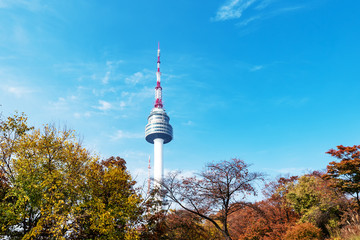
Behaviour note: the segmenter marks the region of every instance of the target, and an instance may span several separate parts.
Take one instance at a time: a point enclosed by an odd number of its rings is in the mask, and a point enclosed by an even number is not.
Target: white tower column
[[[161,185],[160,184],[162,180],[163,176],[163,147],[164,139],[160,138],[156,138],[155,140],[154,138],[154,178],[155,182],[154,183],[154,187],[157,188],[161,189]]]

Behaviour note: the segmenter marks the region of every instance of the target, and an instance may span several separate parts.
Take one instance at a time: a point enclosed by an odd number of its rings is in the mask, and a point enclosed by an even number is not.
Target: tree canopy
[[[1,122],[0,131],[1,155],[0,170],[0,197],[0,236],[15,238],[28,239],[136,239],[135,225],[141,215],[140,197],[134,190],[134,182],[127,171],[124,159],[112,157],[104,161],[100,161],[98,156],[89,152],[77,141],[74,131],[65,129],[61,130],[49,125],[45,125],[42,130],[27,126],[27,119],[25,115],[17,114]]]
[[[244,201],[247,195],[256,195],[255,183],[262,180],[263,174],[249,171],[249,165],[242,160],[238,159],[233,159],[229,161],[222,161],[218,163],[211,163],[207,165],[205,169],[196,176],[187,178],[179,178],[177,173],[171,174],[162,184],[167,192],[167,197],[179,205],[185,210],[194,214],[208,221],[216,227],[223,235],[227,239],[231,239],[228,227],[228,218],[231,214],[244,207],[245,205],[250,206],[251,204]]]
[[[345,193],[352,195],[355,199],[360,212],[360,149],[360,145],[348,146],[338,145],[337,150],[333,149],[330,150],[326,153],[340,160],[340,162],[333,161],[328,164],[327,169],[327,173],[323,175],[327,179],[333,179],[333,186],[336,187]]]

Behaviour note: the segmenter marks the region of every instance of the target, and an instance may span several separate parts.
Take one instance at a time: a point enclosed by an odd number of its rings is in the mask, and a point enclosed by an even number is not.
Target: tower
[[[146,141],[154,145],[154,188],[161,189],[161,183],[163,176],[163,144],[169,143],[173,138],[173,132],[172,127],[169,123],[170,119],[166,113],[163,107],[162,98],[162,90],[160,78],[161,78],[160,67],[160,48],[158,43],[157,58],[157,67],[156,78],[157,80],[155,90],[155,101],[154,108],[152,109],[148,118],[148,123],[145,128],[145,137]]]

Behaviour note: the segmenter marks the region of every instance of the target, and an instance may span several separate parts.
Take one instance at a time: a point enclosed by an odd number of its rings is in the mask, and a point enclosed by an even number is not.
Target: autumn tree
[[[74,131],[65,129],[59,130],[52,126],[46,125],[41,129],[35,129],[27,126],[25,115],[15,115],[2,122],[0,127],[1,139],[1,165],[0,178],[1,182],[0,217],[0,236],[7,238],[22,239],[122,239],[134,239],[137,235],[134,226],[140,211],[138,204],[141,200],[134,190],[134,183],[126,169],[124,160],[119,158],[113,158],[100,162],[98,157],[88,151],[77,141]]]
[[[193,214],[185,210],[180,209],[178,210],[171,210],[166,216],[166,239],[177,240],[212,240],[219,239],[221,236],[217,230],[211,225],[210,226],[206,220],[205,223],[200,216]]]
[[[85,175],[87,184],[85,185],[86,193],[75,212],[72,226],[74,230],[70,235],[70,239],[84,239],[88,238],[95,239],[137,239],[138,235],[136,230],[136,226],[139,222],[142,214],[141,198],[134,189],[135,181],[132,180],[131,176],[127,171],[125,160],[119,157],[111,157],[100,162],[91,162],[87,168]]]
[[[321,173],[315,171],[314,173],[306,175],[300,177],[297,182],[291,185],[287,194],[287,200],[294,209],[300,216],[300,220],[303,222],[308,222],[312,223],[317,227],[321,228],[325,236],[330,235],[332,229],[336,229],[338,227],[342,212],[347,206],[347,200],[343,194],[335,189],[330,187],[330,182],[321,178]]]
[[[253,239],[272,240],[281,239],[289,228],[299,219],[298,213],[297,215],[286,199],[286,195],[288,192],[289,183],[295,182],[297,179],[296,175],[289,178],[281,177],[264,185],[263,194],[265,199],[259,202],[252,204],[257,207],[246,207],[234,213],[229,219],[229,226],[231,234],[239,240]]]
[[[168,239],[166,235],[167,235],[168,227],[166,223],[168,209],[163,208],[163,203],[158,197],[160,193],[159,189],[154,189],[145,194],[144,198],[143,207],[144,211],[143,213],[142,222],[139,228],[140,238],[146,240],[157,240]]]
[[[167,193],[167,197],[172,201],[176,203],[183,209],[202,218],[212,224],[216,229],[222,233],[224,239],[231,239],[230,233],[228,227],[228,222],[229,216],[246,205],[250,206],[251,204],[245,201],[247,195],[256,195],[255,185],[258,181],[262,180],[263,174],[249,171],[249,165],[239,159],[233,159],[231,160],[208,164],[205,169],[194,177],[184,178],[180,178],[178,173],[172,173],[166,178],[162,184]]]
[[[340,160],[340,162],[333,161],[328,164],[326,174],[323,175],[324,178],[333,180],[333,186],[339,189],[343,192],[352,196],[353,196],[357,204],[358,209],[360,212],[360,145],[348,146],[339,145],[336,150],[332,149],[327,152],[326,153]]]
[[[16,237],[22,234],[18,232],[16,227],[12,228],[15,230],[10,230],[9,226],[16,226],[21,223],[21,220],[16,212],[9,210],[11,206],[13,210],[16,198],[10,196],[14,190],[15,174],[13,167],[14,154],[17,152],[18,146],[21,141],[21,138],[29,131],[33,129],[27,125],[27,117],[23,114],[16,113],[14,116],[10,116],[6,119],[0,119],[0,179],[1,183],[0,196],[0,236],[3,235],[11,237]],[[22,224],[26,223],[26,219]]]

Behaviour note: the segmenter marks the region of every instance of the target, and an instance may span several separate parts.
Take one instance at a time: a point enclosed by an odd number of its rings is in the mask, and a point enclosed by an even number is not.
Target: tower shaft
[[[158,138],[154,139],[154,181],[154,187],[160,189],[161,187],[160,183],[162,182],[163,176],[163,146],[164,140],[161,138]]]

